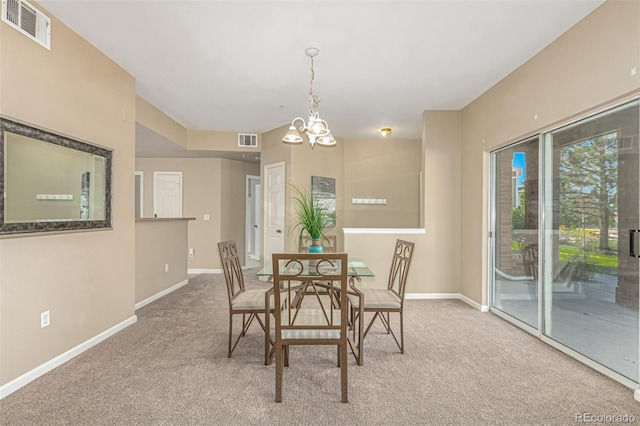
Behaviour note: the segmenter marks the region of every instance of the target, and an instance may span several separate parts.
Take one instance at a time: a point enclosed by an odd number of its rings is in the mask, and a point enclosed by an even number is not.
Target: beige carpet
[[[596,415],[633,415],[640,423],[640,403],[634,401],[632,391],[566,356],[490,313],[481,313],[458,301],[407,300],[406,305],[406,354],[400,355],[390,336],[383,334],[380,326],[375,327],[365,341],[365,366],[358,367],[349,356],[349,404],[340,404],[339,377],[334,348],[296,347],[291,351],[291,366],[284,371],[284,403],[274,403],[274,366],[264,366],[261,329],[254,324],[247,337],[242,339],[232,359],[226,359],[227,327],[227,299],[222,275],[206,274],[191,279],[188,285],[139,310],[137,323],[0,401],[0,424],[5,425],[302,425],[433,425],[446,424],[563,425],[575,424],[578,412]],[[264,285],[257,282],[252,271],[245,274],[253,286]]]

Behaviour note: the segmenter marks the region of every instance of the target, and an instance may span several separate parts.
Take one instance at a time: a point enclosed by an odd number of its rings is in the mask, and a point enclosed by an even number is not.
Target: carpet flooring
[[[255,323],[229,360],[227,356],[228,304],[223,274],[205,274],[192,278],[186,286],[137,311],[138,322],[1,400],[0,405],[0,425],[459,425],[566,425],[580,423],[580,419],[604,420],[626,415],[640,422],[640,404],[633,399],[633,391],[565,355],[492,314],[480,312],[457,300],[407,300],[405,306],[405,354],[400,354],[391,337],[377,323],[365,340],[364,365],[359,367],[349,353],[349,404],[340,403],[339,368],[335,368],[335,347],[294,347],[291,351],[291,367],[285,369],[283,403],[274,403],[275,365],[263,365],[263,333]],[[257,281],[253,270],[245,272],[249,288],[267,285]]]

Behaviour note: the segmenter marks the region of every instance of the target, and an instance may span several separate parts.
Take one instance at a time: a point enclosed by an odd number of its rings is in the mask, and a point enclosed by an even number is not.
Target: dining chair
[[[289,347],[296,345],[336,345],[338,358],[337,364],[340,368],[341,386],[341,402],[348,402],[347,363],[348,320],[347,316],[348,310],[336,308],[330,301],[335,297],[340,299],[340,306],[347,307],[348,269],[347,254],[342,253],[338,254],[327,253],[319,254],[298,253],[280,254],[272,254],[274,296],[275,306],[285,306],[275,311],[275,361],[276,365],[275,402],[282,402],[284,366],[289,366]],[[301,294],[295,305],[282,303],[287,300],[292,300],[295,294]],[[319,281],[333,284],[325,288],[316,286]],[[310,368],[319,368],[316,364]]]
[[[353,340],[357,350],[354,351],[358,365],[363,365],[363,341],[378,317],[383,324],[388,334],[391,334],[400,350],[404,355],[403,305],[408,273],[414,250],[414,243],[398,239],[396,242],[386,288],[381,289],[361,286],[356,284],[353,280],[350,284],[351,290],[348,296],[350,307],[350,326],[353,331]],[[400,339],[398,339],[391,326],[390,313],[399,314]],[[365,313],[374,313],[365,331],[362,332]]]
[[[229,326],[228,349],[227,358],[231,357],[241,337],[245,335],[254,319],[256,319],[265,333],[265,353],[269,353],[269,346],[270,341],[268,329],[260,318],[260,314],[269,315],[266,311],[267,302],[271,306],[278,306],[268,301],[273,299],[272,287],[266,285],[264,289],[246,289],[243,274],[235,241],[231,240],[217,243],[227,288],[229,307]],[[242,315],[242,330],[233,344],[233,315]],[[271,313],[276,309],[270,309]]]

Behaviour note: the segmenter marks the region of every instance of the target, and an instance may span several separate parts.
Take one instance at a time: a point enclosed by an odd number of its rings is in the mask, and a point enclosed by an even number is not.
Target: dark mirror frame
[[[0,235],[61,231],[85,230],[111,228],[112,218],[111,194],[112,188],[112,154],[111,150],[33,127],[4,118],[0,118]],[[43,221],[39,222],[5,223],[5,131],[68,148],[84,152],[105,158],[105,220]]]

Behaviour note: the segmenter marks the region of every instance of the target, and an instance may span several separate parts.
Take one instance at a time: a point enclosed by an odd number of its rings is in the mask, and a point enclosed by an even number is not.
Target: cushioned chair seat
[[[386,289],[377,289],[357,288],[363,293],[364,305],[367,308],[384,308],[399,309],[401,306],[401,302],[400,298],[390,291]],[[348,297],[350,302],[355,309],[358,309],[360,301],[358,295],[349,294]]]
[[[285,309],[282,313],[282,326],[285,327],[289,324],[289,313],[295,320],[293,325],[298,326],[320,326],[327,327],[327,318],[332,314],[327,309],[326,314],[326,318],[321,309],[292,309],[289,311]],[[290,329],[282,328],[282,339],[335,339],[340,337],[340,329],[333,330],[321,329]],[[339,310],[333,310],[333,325],[339,327],[341,320]]]
[[[235,310],[241,310],[252,309],[252,310],[265,308],[265,292],[268,290],[256,289],[251,289],[238,294],[232,301],[232,308]],[[270,306],[273,307],[273,296],[270,296]]]

